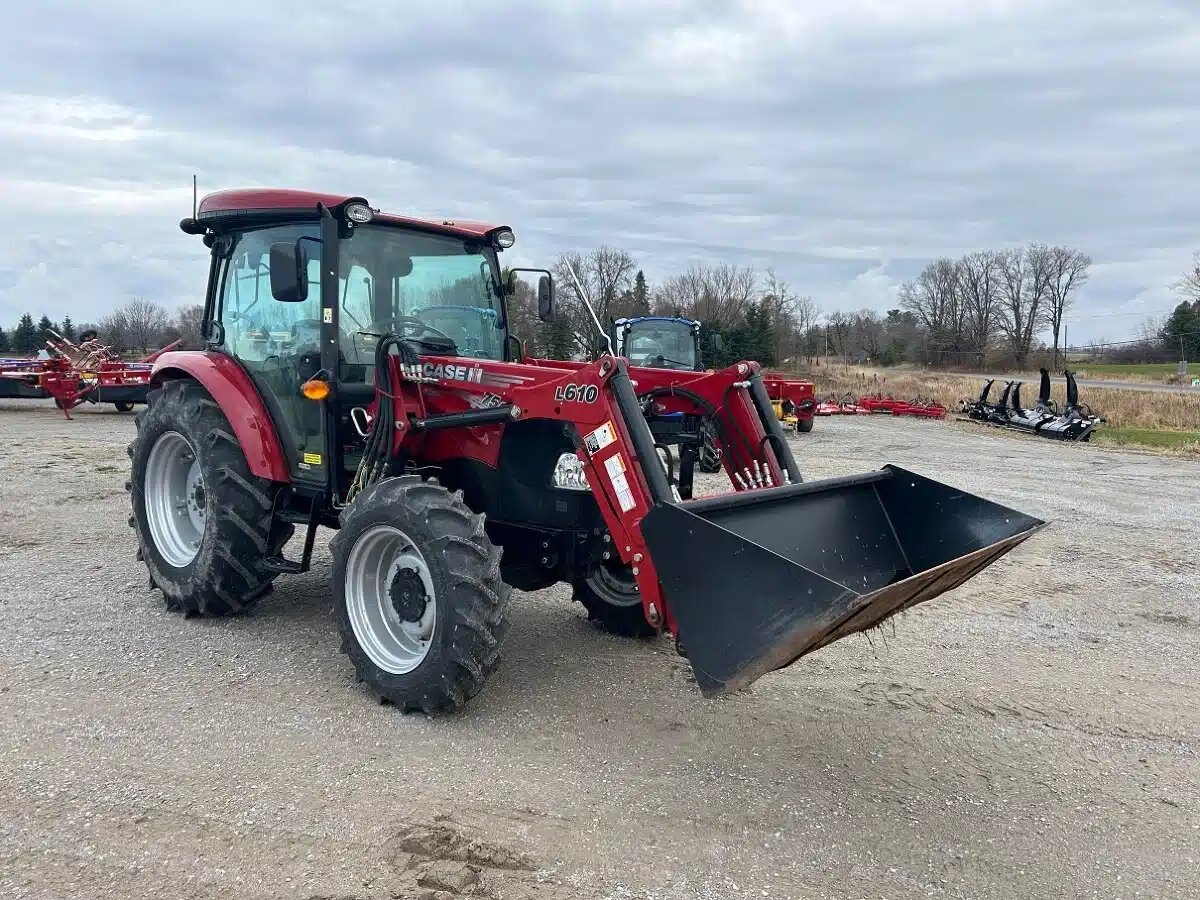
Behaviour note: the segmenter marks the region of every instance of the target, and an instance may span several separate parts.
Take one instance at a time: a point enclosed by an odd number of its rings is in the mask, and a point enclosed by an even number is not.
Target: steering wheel
[[[429,325],[419,318],[408,316],[398,316],[390,318],[378,320],[372,323],[369,329],[364,329],[372,332],[385,333],[389,331],[394,331],[402,337],[415,335],[406,335],[406,329],[419,329],[420,333],[434,336],[445,340],[454,343],[453,339],[443,332]]]

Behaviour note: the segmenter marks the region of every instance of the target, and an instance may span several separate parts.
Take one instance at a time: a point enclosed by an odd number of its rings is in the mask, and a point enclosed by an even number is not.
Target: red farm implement
[[[840,398],[832,394],[817,404],[815,414],[819,416],[848,415],[887,415],[899,417],[904,416],[917,418],[945,419],[947,411],[946,407],[935,401],[918,398],[906,401],[878,395],[856,398],[848,394]]]
[[[814,413],[819,416],[846,415],[870,415],[872,410],[859,404],[849,393],[840,398],[835,395],[828,396],[816,405]]]
[[[125,361],[100,341],[92,340],[77,344],[51,331],[43,357],[35,359],[0,359],[0,399],[52,399],[69,420],[71,409],[84,402],[110,402],[120,411],[130,411],[135,404],[145,403],[154,363],[161,355],[178,347],[181,342],[177,341],[135,362]]]
[[[948,408],[938,402],[918,397],[911,400],[902,400],[887,396],[875,395],[858,398],[856,408],[865,409],[873,414],[881,414],[922,418],[945,419]]]
[[[776,406],[782,420],[794,418],[796,431],[803,433],[811,432],[817,405],[813,383],[805,380],[788,378],[784,375],[773,373],[764,373],[763,378],[764,387],[769,397]]]

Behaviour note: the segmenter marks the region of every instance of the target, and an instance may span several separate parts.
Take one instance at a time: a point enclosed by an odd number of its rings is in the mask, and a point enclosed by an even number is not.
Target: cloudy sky
[[[0,58],[0,323],[8,328],[23,311],[91,320],[133,294],[173,306],[201,299],[206,268],[201,244],[175,225],[190,210],[192,173],[204,189],[254,185],[291,186],[358,194],[391,211],[510,223],[519,237],[513,261],[543,265],[561,251],[606,243],[632,250],[652,282],[701,259],[772,267],[827,310],[894,307],[896,287],[934,256],[1037,240],[1077,245],[1096,260],[1070,338],[1117,338],[1175,303],[1171,288],[1200,244],[1200,7],[1198,0],[791,0],[652,2],[354,2],[164,2],[111,0],[100,4],[28,3],[4,13],[5,52]]]

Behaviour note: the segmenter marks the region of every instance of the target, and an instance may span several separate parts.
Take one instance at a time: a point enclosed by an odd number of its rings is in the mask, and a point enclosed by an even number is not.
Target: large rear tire
[[[507,629],[506,612],[511,589],[500,578],[501,551],[486,536],[483,517],[472,512],[461,498],[437,484],[411,476],[385,479],[362,493],[341,515],[341,528],[332,540],[334,613],[342,638],[342,650],[348,655],[359,677],[379,696],[407,712],[420,710],[430,715],[455,710],[479,693],[499,663],[500,644]]]
[[[657,630],[646,621],[640,593],[631,570],[623,564],[611,565],[602,564],[593,569],[586,577],[575,582],[573,599],[581,603],[587,611],[589,619],[600,624],[611,633],[627,637],[645,638],[657,635]]]
[[[264,567],[265,558],[278,555],[294,528],[281,523],[270,538],[274,494],[280,486],[252,474],[224,413],[206,391],[192,380],[171,380],[148,393],[147,407],[136,416],[137,435],[128,450],[133,465],[129,488],[134,512],[129,521],[137,534],[140,556],[148,567],[152,583],[162,591],[168,609],[220,617],[242,611],[268,591],[277,573]]]

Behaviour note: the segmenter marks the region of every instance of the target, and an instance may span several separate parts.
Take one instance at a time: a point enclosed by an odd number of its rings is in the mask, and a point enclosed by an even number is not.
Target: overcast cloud
[[[201,299],[206,268],[202,246],[176,228],[190,209],[192,172],[204,189],[256,185],[289,186],[359,194],[388,211],[490,220],[515,227],[515,261],[544,265],[561,251],[606,243],[632,250],[653,283],[699,259],[773,267],[826,309],[894,306],[896,287],[932,257],[1037,240],[1078,246],[1096,259],[1070,338],[1117,337],[1177,302],[1171,290],[1200,242],[1200,5],[1192,0],[1022,2],[1012,0],[757,0],[753,2],[432,2],[321,4],[260,2],[185,4],[110,1],[103,4],[30,4],[6,10],[0,88],[0,324],[8,328],[23,311],[92,320],[133,294],[172,306]]]

